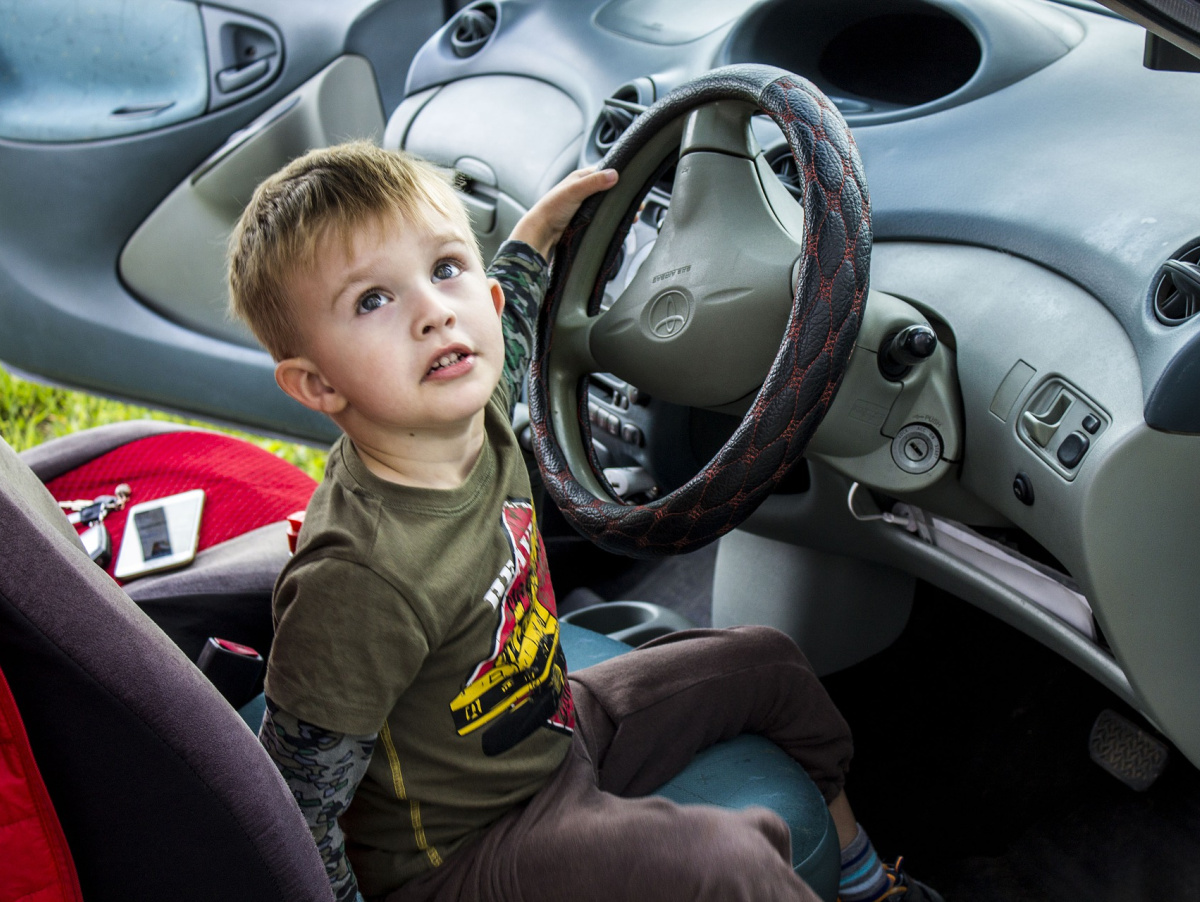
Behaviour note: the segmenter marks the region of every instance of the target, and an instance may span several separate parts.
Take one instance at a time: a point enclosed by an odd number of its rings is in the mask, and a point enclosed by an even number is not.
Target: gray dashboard
[[[704,26],[667,41],[647,39],[647,17],[690,19],[693,5],[665,2],[648,4],[632,26],[613,31],[611,5],[502,4],[490,44],[469,59],[455,57],[445,38],[427,43],[409,72],[408,93],[424,92],[423,117],[438,115],[438,91],[469,79],[482,88],[490,77],[507,77],[503,99],[514,122],[524,120],[547,84],[572,100],[585,126],[577,130],[575,117],[548,117],[541,129],[558,130],[555,147],[579,140],[580,156],[558,159],[557,176],[596,157],[587,153],[591,129],[609,95],[640,80],[658,96],[713,65],[751,61],[772,63],[806,76],[839,99],[862,153],[872,196],[876,240],[912,239],[974,244],[1031,259],[1084,287],[1117,317],[1135,347],[1141,370],[1145,418],[1153,427],[1176,432],[1200,432],[1200,339],[1195,321],[1172,329],[1156,320],[1148,300],[1163,260],[1200,243],[1200,184],[1192,176],[1197,130],[1194,117],[1180,114],[1200,101],[1200,82],[1190,73],[1150,71],[1141,67],[1144,31],[1094,6],[1025,2],[942,0],[926,3],[743,3],[711,9]],[[892,56],[895,79],[915,82],[918,102],[876,101],[829,83],[820,49],[840,34],[896,10],[935,21],[949,18],[977,45],[980,63],[959,86],[939,97],[919,94],[930,59]],[[479,111],[455,90],[453,113],[459,135],[469,136],[486,103],[489,122],[505,116],[481,90]],[[452,163],[434,143],[406,138],[415,110],[407,109],[391,122],[389,140]],[[492,165],[523,153],[520,134],[493,134]],[[858,78],[866,90],[888,78],[886,70]],[[529,80],[527,93],[511,84],[513,76]],[[788,23],[795,25],[786,42],[777,36]]]
[[[821,0],[691,4],[664,0],[641,5],[615,0],[606,4],[495,4],[495,32],[483,49],[465,59],[452,51],[449,27],[424,46],[409,74],[407,100],[390,117],[384,141],[459,167],[498,229],[555,179],[602,156],[604,128],[694,76],[724,63],[766,62],[803,74],[833,97],[854,131],[870,187],[874,238],[871,301],[850,372],[811,450],[808,489],[774,494],[720,549],[714,617],[739,616],[755,572],[804,573],[811,554],[844,556],[932,581],[1040,638],[1146,713],[1195,762],[1200,762],[1200,665],[1192,651],[1200,637],[1193,596],[1200,568],[1186,548],[1200,477],[1200,342],[1195,319],[1170,327],[1156,317],[1151,301],[1164,261],[1200,245],[1196,118],[1181,113],[1200,102],[1200,75],[1143,68],[1144,31],[1091,3],[984,0],[844,4]],[[942,339],[938,376],[879,389],[874,346],[888,316],[927,321]],[[893,469],[899,430],[923,424],[940,430],[942,460],[916,476]],[[967,545],[1007,555],[992,534],[1023,535],[1039,547],[1040,561],[1016,553],[991,569]],[[926,27],[950,43],[948,82],[931,44],[887,40]],[[779,163],[781,140],[770,124],[756,123],[755,133],[768,161]],[[785,619],[806,600],[784,585],[779,599],[759,606]],[[1078,601],[1082,622],[1047,613],[1046,596]],[[592,423],[627,425],[619,402]],[[854,483],[871,490],[862,510],[852,513]],[[545,174],[540,183],[519,171],[532,157]],[[867,411],[872,417],[865,444],[852,437]],[[839,600],[862,605],[862,587]]]

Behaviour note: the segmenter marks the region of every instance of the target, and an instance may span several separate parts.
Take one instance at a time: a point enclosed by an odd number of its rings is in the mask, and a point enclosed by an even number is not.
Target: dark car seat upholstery
[[[331,893],[310,834],[284,782],[250,730],[181,651],[84,552],[53,498],[11,448],[0,440],[0,662],[25,723],[31,745],[76,862],[84,895],[90,902],[105,900],[330,900]]]

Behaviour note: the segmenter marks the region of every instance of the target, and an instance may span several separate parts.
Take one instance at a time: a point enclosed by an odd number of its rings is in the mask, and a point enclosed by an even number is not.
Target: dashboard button
[[[635,425],[631,423],[623,423],[621,427],[621,437],[626,443],[637,446],[642,446],[642,435],[640,429]]]
[[[1060,463],[1069,469],[1073,469],[1079,464],[1090,445],[1088,437],[1080,432],[1074,432],[1067,436],[1058,447],[1056,456]]]
[[[1093,436],[1099,430],[1101,423],[1100,419],[1093,414],[1088,414],[1083,419],[1081,423],[1082,429]]]
[[[1026,505],[1033,505],[1035,496],[1032,482],[1026,473],[1019,473],[1015,476],[1012,487],[1014,494],[1019,501]]]

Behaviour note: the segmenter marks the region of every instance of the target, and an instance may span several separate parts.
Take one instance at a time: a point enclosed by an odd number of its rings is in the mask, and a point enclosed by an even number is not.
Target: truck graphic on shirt
[[[554,595],[543,545],[532,506],[528,501],[508,500],[504,506],[501,525],[509,542],[511,557],[484,597],[497,611],[498,624],[491,654],[474,668],[461,691],[451,702],[451,712],[458,735],[465,736],[483,728],[482,748],[487,755],[502,754],[541,727],[570,733],[574,727],[574,710],[566,675],[566,663],[560,642]]]

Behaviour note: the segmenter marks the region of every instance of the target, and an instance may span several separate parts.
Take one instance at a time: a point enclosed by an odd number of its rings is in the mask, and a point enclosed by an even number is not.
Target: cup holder
[[[684,617],[662,606],[647,602],[627,600],[620,600],[594,604],[562,615],[560,619],[564,622],[600,633],[633,646],[641,644],[678,630],[694,628],[693,624]]]

